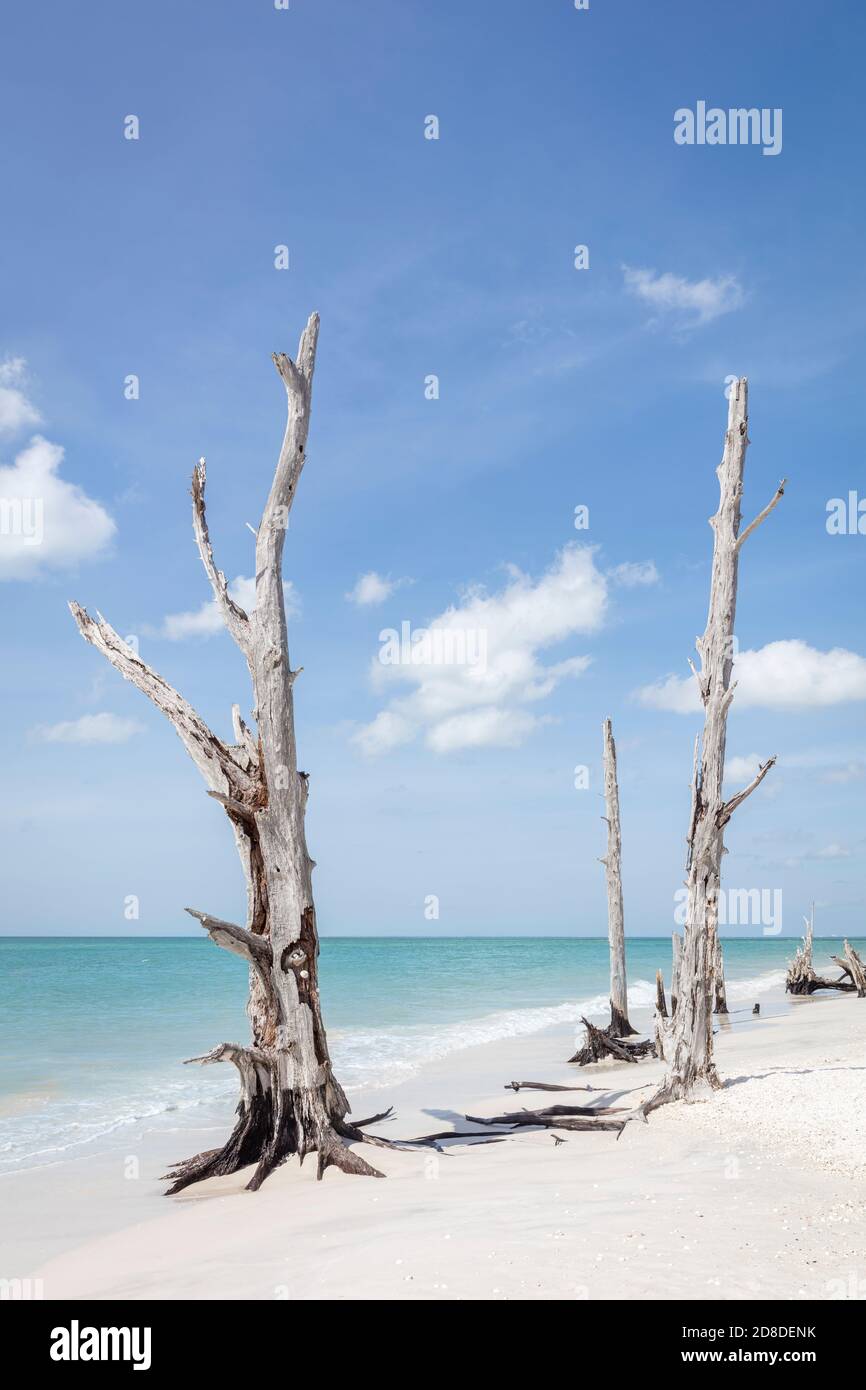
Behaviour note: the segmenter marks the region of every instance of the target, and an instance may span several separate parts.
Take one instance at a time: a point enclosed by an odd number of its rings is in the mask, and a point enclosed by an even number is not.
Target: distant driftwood
[[[837,980],[830,980],[819,976],[814,972],[813,959],[814,903],[809,917],[804,919],[806,929],[802,941],[788,967],[785,986],[786,992],[798,995],[809,995],[821,990],[834,990],[842,992],[856,992],[858,997],[866,997],[866,969],[859,955],[846,939],[843,944],[843,956],[830,956],[843,973]]]

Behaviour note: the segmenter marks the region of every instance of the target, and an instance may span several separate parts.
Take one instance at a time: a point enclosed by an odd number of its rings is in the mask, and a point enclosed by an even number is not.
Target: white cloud
[[[414,646],[386,628],[380,636],[384,646],[372,664],[372,681],[380,689],[409,684],[411,693],[393,698],[371,723],[356,732],[353,739],[366,754],[381,753],[423,734],[429,747],[439,752],[478,746],[518,746],[546,719],[525,708],[547,698],[563,679],[579,675],[590,664],[590,656],[571,657],[550,665],[540,664],[538,652],[577,634],[590,634],[602,627],[607,605],[607,581],[596,567],[593,549],[574,546],[564,548],[548,571],[536,582],[512,566],[508,583],[493,596],[479,587],[467,591],[458,607],[452,606],[426,627],[410,633]],[[400,639],[401,659],[388,665],[381,662],[389,641],[395,647]]]
[[[608,571],[607,576],[613,583],[626,588],[649,586],[658,583],[660,576],[653,561],[639,562],[629,562],[623,563]]]
[[[683,312],[691,316],[691,324],[704,324],[743,305],[745,297],[742,287],[736,277],[730,275],[691,281],[670,272],[661,274],[652,269],[633,268],[623,264],[622,268],[626,290],[661,313]]]
[[[26,364],[23,358],[7,358],[0,363],[0,431],[10,432],[40,424],[39,413],[26,396],[24,388],[26,380]]]
[[[346,599],[358,606],[370,606],[377,605],[385,601],[394,591],[411,581],[405,579],[395,580],[380,575],[373,570],[360,576],[352,590],[345,595]]]
[[[102,553],[116,532],[115,522],[101,504],[88,497],[80,487],[57,476],[65,451],[60,447],[37,435],[10,466],[0,467],[0,579],[31,578],[45,569],[71,568],[81,561],[95,558]]]
[[[866,659],[843,648],[822,652],[797,639],[776,641],[756,650],[741,651],[735,658],[733,678],[737,683],[735,708],[763,708],[786,709],[826,707],[866,699]],[[694,676],[680,677],[671,675],[638,690],[637,697],[645,706],[691,714],[701,708]]]
[[[157,635],[172,641],[182,641],[192,637],[207,638],[224,630],[225,623],[215,598],[205,602],[196,610],[167,615]],[[231,598],[250,615],[256,606],[255,579],[238,575],[228,586]],[[299,598],[291,580],[283,583],[287,618],[295,617],[300,611]]]
[[[117,744],[126,742],[137,733],[143,732],[145,726],[133,719],[124,718],[107,712],[85,715],[76,720],[62,722],[48,726],[39,726],[31,731],[32,736],[40,741],[82,744]]]

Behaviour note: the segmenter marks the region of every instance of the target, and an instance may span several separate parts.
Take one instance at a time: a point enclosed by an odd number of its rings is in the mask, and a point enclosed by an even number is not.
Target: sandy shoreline
[[[55,1168],[20,1174],[2,1184],[8,1240],[20,1273],[42,1278],[45,1297],[415,1299],[747,1298],[812,1299],[866,1296],[866,1106],[866,1004],[841,997],[764,1001],[759,1022],[741,1013],[717,1037],[718,1060],[727,1085],[716,1098],[687,1106],[665,1107],[645,1125],[631,1124],[618,1142],[614,1134],[569,1133],[558,1146],[548,1131],[529,1131],[493,1145],[452,1145],[446,1154],[366,1150],[388,1181],[353,1179],[331,1169],[317,1185],[313,1165],[283,1167],[258,1194],[245,1194],[240,1177],[218,1180],[166,1202],[157,1179],[167,1160],[217,1137],[179,1133],[161,1138],[167,1151],[142,1155],[139,1180],[124,1178],[117,1162],[63,1164],[62,1184]],[[464,1112],[492,1115],[503,1107],[543,1105],[544,1094],[503,1090],[508,1080],[588,1081],[630,1104],[660,1075],[660,1063],[575,1070],[565,1065],[574,1031],[565,1026],[456,1053],[380,1097],[366,1092],[358,1108],[369,1114],[382,1101],[396,1104],[399,1116],[380,1130],[399,1137],[462,1125]]]

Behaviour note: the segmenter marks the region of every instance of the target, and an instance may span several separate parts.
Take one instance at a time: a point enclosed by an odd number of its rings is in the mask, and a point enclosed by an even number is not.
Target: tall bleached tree
[[[605,869],[607,901],[610,966],[610,1001],[611,1019],[610,1032],[617,1038],[635,1034],[628,1017],[623,897],[621,871],[621,832],[616,752],[611,720],[607,717],[603,724],[603,758],[607,835],[607,852],[602,862]]]
[[[272,357],[288,396],[287,422],[277,465],[255,541],[256,604],[249,614],[231,597],[225,577],[215,563],[205,512],[205,460],[198,462],[192,477],[193,528],[201,560],[226,626],[246,660],[252,682],[254,728],[247,727],[236,704],[233,709],[234,742],[220,740],[187,701],[133,651],[99,613],[95,620],[76,603],[69,604],[81,634],[167,716],[206,783],[208,794],[222,806],[231,826],[247,883],[247,922],[242,927],[197,909],[187,909],[217,945],[239,956],[249,966],[251,1046],[223,1043],[193,1062],[234,1064],[240,1076],[240,1099],[235,1127],[225,1146],[177,1164],[169,1175],[172,1193],[200,1180],[256,1164],[247,1187],[254,1190],[288,1156],[316,1152],[319,1178],[330,1164],[350,1173],[382,1176],[345,1142],[359,1139],[391,1148],[389,1141],[365,1134],[347,1119],[350,1107],[331,1065],[319,997],[317,927],[304,825],[309,785],[308,774],[298,768],[293,714],[294,686],[299,672],[290,666],[282,571],[283,553],[289,516],[305,460],[319,322],[314,313],[303,331],[295,361],[281,352]]]
[[[736,685],[732,680],[739,560],[743,545],[784,496],[784,479],[764,510],[741,532],[741,506],[748,437],[748,391],[745,377],[731,384],[723,456],[717,471],[720,489],[719,508],[710,521],[713,532],[713,553],[708,618],[704,636],[696,640],[700,670],[691,663],[704,711],[703,732],[695,751],[690,820],[687,838],[687,911],[678,981],[676,1011],[663,1039],[668,1068],[663,1083],[644,1111],[670,1100],[687,1097],[699,1081],[715,1088],[720,1084],[713,1057],[712,1018],[719,898],[725,827],[738,807],[759,786],[776,760],[769,757],[746,788],[726,800],[723,794],[727,720]]]
[[[616,751],[610,718],[603,722],[603,758],[607,835],[607,854],[601,861],[605,868],[607,897],[610,970],[610,1000],[611,1022],[607,1028],[599,1028],[583,1016],[584,1035],[582,1044],[568,1062],[583,1066],[611,1057],[622,1061],[633,1062],[644,1056],[652,1055],[655,1049],[652,1041],[629,1042],[628,1037],[636,1033],[628,1017],[623,898],[621,875],[621,834]]]

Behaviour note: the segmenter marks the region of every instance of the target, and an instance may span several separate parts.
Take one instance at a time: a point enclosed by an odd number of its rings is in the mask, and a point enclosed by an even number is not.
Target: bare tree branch
[[[209,728],[189,703],[139,656],[98,613],[95,621],[78,603],[71,601],[69,607],[83,637],[106,657],[122,676],[144,693],[169,720],[210,788],[216,791],[252,795],[259,783],[234,758],[230,750]]]
[[[739,536],[736,542],[736,550],[739,551],[748,537],[768,516],[782,498],[788,479],[782,479],[773,497],[769,503]]]
[[[739,793],[724,804],[719,813],[717,820],[719,827],[724,826],[730,819],[734,811],[760,784],[769,771],[775,764],[777,759],[775,755],[762,765],[752,782]]]
[[[255,814],[256,808],[243,802],[214,790],[209,790],[207,794],[222,805],[226,811],[238,817],[249,824],[255,824]]]
[[[250,636],[248,614],[230,596],[225,575],[216,566],[209,534],[205,506],[206,462],[203,456],[194,469],[192,477],[193,527],[198,550],[217,602],[229,631],[244,654],[248,653]]]
[[[241,715],[239,704],[233,704],[232,709],[233,730],[237,745],[243,748],[252,764],[258,765],[258,748],[247,725]]]
[[[257,533],[256,556],[257,597],[263,574],[269,574],[272,581],[274,566],[279,571],[277,578],[281,581],[281,564],[289,513],[294,500],[297,483],[304,465],[311,390],[319,328],[319,315],[314,313],[310,317],[300,339],[296,363],[284,353],[273,353],[273,360],[286,389],[288,401],[288,413],[283,441],[271,489]],[[282,606],[281,582],[277,586]]]
[[[688,658],[688,664],[696,680],[702,702],[705,706],[707,698],[707,692],[704,680],[691,658]]]
[[[192,908],[185,908],[186,912],[200,922],[211,938],[216,944],[254,964],[269,968],[273,959],[271,946],[266,938],[258,936],[235,924],[216,918]]]

